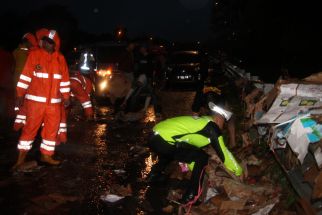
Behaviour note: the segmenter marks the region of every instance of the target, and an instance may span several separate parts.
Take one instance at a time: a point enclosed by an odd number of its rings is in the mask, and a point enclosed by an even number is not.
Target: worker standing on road
[[[221,132],[226,121],[230,119],[232,113],[222,108],[224,103],[217,99],[217,104],[209,102],[209,108],[213,111],[213,116],[203,116],[199,117],[187,116],[183,116],[172,118],[162,121],[156,125],[153,129],[154,134],[149,142],[149,146],[158,156],[158,162],[152,168],[148,178],[148,182],[159,182],[165,179],[163,171],[170,162],[174,160],[190,164],[194,162],[189,188],[183,196],[181,202],[185,204],[192,201],[196,201],[200,193],[199,182],[203,180],[204,169],[208,163],[208,154],[201,149],[210,144],[215,150],[226,168],[237,176],[241,176],[243,172],[241,167],[230,152],[226,147]]]
[[[55,143],[61,118],[61,103],[63,102],[65,106],[69,105],[70,82],[67,65],[64,57],[57,51],[56,46],[60,44],[60,40],[58,34],[55,30],[49,30],[42,39],[42,47],[33,51],[31,51],[27,59],[26,64],[20,76],[19,82],[17,84],[17,94],[16,103],[17,107],[21,107],[24,102],[27,111],[26,124],[22,130],[18,145],[19,153],[17,161],[12,169],[17,169],[24,163],[27,153],[31,148],[33,142],[38,130],[43,122],[44,126],[41,133],[42,137],[42,142],[40,147],[41,157],[41,161],[53,165],[59,165],[60,161],[52,159],[55,149]]]
[[[16,85],[18,81],[20,75],[23,69],[28,56],[31,50],[38,48],[38,46],[36,38],[32,33],[27,33],[23,35],[22,40],[18,47],[13,51],[13,55],[15,59],[15,67],[14,84]]]
[[[25,65],[28,56],[31,51],[36,49],[38,48],[38,44],[36,38],[33,34],[29,33],[27,33],[23,36],[21,44],[19,44],[18,48],[14,50],[13,55],[15,59],[15,67],[14,82],[14,86],[16,86],[19,79],[21,73]],[[17,107],[16,106],[15,110],[17,113],[16,118],[14,124],[14,130],[18,131],[19,130],[24,126],[26,119],[26,111],[24,107],[19,108]]]
[[[151,57],[148,52],[147,48],[148,47],[144,44],[139,47],[139,51],[137,59],[137,68],[135,72],[135,80],[132,84],[132,86],[125,98],[122,105],[121,105],[124,109],[127,104],[128,100],[132,95],[133,101],[131,102],[137,102],[135,100],[137,100],[140,93],[144,92],[147,94],[143,108],[141,111],[144,112],[146,111],[151,101],[152,97],[155,101],[155,97],[153,94],[152,82],[153,70],[152,60]]]
[[[90,79],[81,74],[79,70],[71,69],[70,70],[70,80],[71,96],[77,99],[81,104],[84,110],[84,113],[87,120],[91,120],[93,119],[94,115],[92,104],[90,97],[93,88]],[[57,144],[63,143],[67,142],[67,120],[69,112],[69,108],[65,109],[64,105],[62,105],[61,114],[61,119],[60,126],[58,131]]]

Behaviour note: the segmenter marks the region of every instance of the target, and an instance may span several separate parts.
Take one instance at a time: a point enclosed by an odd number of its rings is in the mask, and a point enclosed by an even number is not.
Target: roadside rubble
[[[281,188],[272,184],[264,175],[265,169],[261,169],[261,163],[265,161],[257,158],[253,155],[248,157],[250,159],[243,162],[244,169],[247,175],[245,180],[242,181],[229,172],[226,171],[223,165],[213,149],[209,147],[206,152],[211,155],[211,157],[206,172],[206,176],[203,183],[203,190],[201,198],[201,205],[191,207],[180,205],[178,211],[179,215],[188,214],[196,215],[203,214],[268,214],[280,200],[281,192]],[[179,189],[170,190],[167,198],[171,204],[163,208],[164,213],[173,213],[174,209],[170,205],[177,205],[179,200],[182,196],[183,190]],[[171,174],[172,179],[174,175],[179,181],[185,178],[189,178],[189,173],[182,174],[179,167],[175,168],[176,172]],[[257,174],[256,178],[252,169],[251,172],[247,172],[248,167],[253,168],[252,165],[257,167],[256,173]],[[240,155],[244,152],[240,151]]]
[[[306,208],[310,208],[314,211],[321,211],[321,207],[322,185],[321,181],[322,155],[322,119],[322,73],[316,73],[302,80],[278,80],[270,91],[265,92],[264,90],[257,87],[243,99],[246,106],[243,138],[243,146],[255,145],[259,141],[265,142],[271,150],[287,176],[298,196],[301,207]],[[306,209],[306,212],[310,209]]]

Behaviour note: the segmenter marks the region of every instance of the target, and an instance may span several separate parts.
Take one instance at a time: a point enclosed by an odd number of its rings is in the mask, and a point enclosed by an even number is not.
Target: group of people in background
[[[121,104],[121,108],[126,109],[127,106],[130,106],[128,102],[130,98],[134,99],[138,99],[138,97],[141,93],[145,93],[145,99],[143,107],[140,111],[145,112],[150,104],[152,103],[154,107],[155,112],[159,114],[160,112],[160,107],[157,102],[154,85],[154,79],[156,75],[157,70],[155,60],[151,54],[148,45],[145,43],[138,44],[130,42],[127,47],[124,55],[120,59],[119,70],[123,72],[127,78],[131,83],[131,89],[127,93]]]

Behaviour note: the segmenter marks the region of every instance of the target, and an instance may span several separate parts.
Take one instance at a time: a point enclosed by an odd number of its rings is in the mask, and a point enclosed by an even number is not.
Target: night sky
[[[110,39],[117,26],[122,26],[127,29],[127,35],[130,39],[151,36],[160,38],[168,41],[193,42],[200,41],[214,53],[219,49],[224,51],[229,56],[238,60],[242,59],[246,67],[255,73],[270,76],[273,72],[278,76],[281,68],[288,68],[291,73],[296,75],[322,71],[322,18],[318,1],[312,2],[285,0],[153,0],[88,0],[84,1],[70,0],[13,0],[0,3],[0,47],[10,50],[16,47],[22,35],[28,31],[35,31],[41,27],[56,28],[62,37],[62,51],[67,52],[80,43],[92,42],[90,38]],[[55,4],[55,9],[47,10]],[[57,14],[56,9],[63,9]]]
[[[44,6],[52,4],[59,4],[67,7],[69,10],[79,22],[80,29],[91,33],[110,33],[119,25],[126,27],[130,36],[138,36],[147,33],[170,39],[198,40],[206,38],[209,31],[211,8],[212,1],[208,0],[162,0],[158,1],[152,0],[124,0],[112,1],[92,0],[88,1],[68,0],[49,0],[45,1],[37,0],[20,1],[15,0],[8,1],[6,6],[1,7],[0,12],[8,10],[19,12],[21,14],[26,14],[33,10],[38,9]]]

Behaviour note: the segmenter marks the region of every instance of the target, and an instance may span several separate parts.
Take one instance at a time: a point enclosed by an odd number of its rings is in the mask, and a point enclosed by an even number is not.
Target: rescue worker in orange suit
[[[90,79],[86,77],[77,70],[76,70],[72,68],[70,70],[71,74],[70,78],[71,96],[77,99],[81,104],[84,110],[84,113],[87,120],[92,120],[94,115],[92,104],[90,97],[93,87],[92,88],[92,83]],[[58,144],[67,142],[67,116],[68,118],[69,109],[65,109],[63,105],[61,116],[60,129],[59,127],[57,142],[56,142],[58,146]]]
[[[43,122],[44,126],[41,133],[42,139],[40,147],[41,157],[41,161],[51,165],[57,165],[61,163],[52,157],[54,154],[58,130],[61,119],[61,103],[63,102],[65,106],[69,106],[70,83],[67,65],[64,57],[56,50],[55,45],[60,44],[60,40],[58,34],[55,30],[49,30],[42,39],[42,47],[30,52],[16,88],[17,92],[16,104],[19,108],[24,102],[27,111],[26,124],[23,128],[19,141],[18,146],[19,153],[17,161],[13,169],[19,168],[25,161],[26,156],[31,147],[38,130]]]
[[[77,99],[81,104],[84,110],[84,113],[87,120],[92,120],[94,117],[94,113],[91,100],[90,95],[93,89],[93,85],[91,80],[83,75],[77,70],[73,69],[70,69],[71,74],[70,79],[70,86],[71,96]],[[59,127],[57,140],[56,144],[65,143],[67,142],[67,118],[69,113],[69,109],[66,109],[63,105],[61,116],[60,126]]]
[[[75,97],[81,104],[84,110],[85,117],[89,120],[93,119],[94,112],[93,111],[92,103],[90,97],[92,90],[93,89],[91,80],[83,75],[82,75],[80,71],[76,70],[71,70],[72,73],[70,78],[71,86],[71,93],[72,97]]]
[[[34,49],[38,48],[38,44],[36,38],[33,34],[29,33],[26,33],[23,37],[21,43],[18,47],[18,48],[14,50],[13,55],[15,59],[15,65],[14,82],[14,86],[16,86],[19,79],[19,77],[23,69],[28,56],[31,50],[36,50]],[[26,120],[26,111],[24,107],[19,108],[15,106],[15,110],[17,113],[13,128],[17,131],[21,129],[24,125]]]

